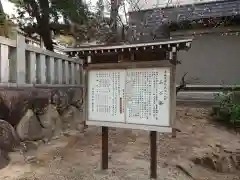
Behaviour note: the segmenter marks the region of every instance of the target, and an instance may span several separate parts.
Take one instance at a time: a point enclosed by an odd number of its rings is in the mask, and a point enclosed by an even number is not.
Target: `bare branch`
[[[176,88],[176,94],[181,90],[185,88],[187,84],[186,80],[185,82],[185,76],[189,73],[185,73],[181,79],[180,85],[177,87]]]

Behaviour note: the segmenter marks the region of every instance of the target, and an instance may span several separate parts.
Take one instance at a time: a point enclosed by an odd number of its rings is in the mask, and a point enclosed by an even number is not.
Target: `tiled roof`
[[[129,32],[130,42],[149,42],[157,40],[157,41],[160,39],[152,38],[157,36],[161,38],[161,34],[167,34],[171,30],[163,27],[168,26],[174,24],[178,24],[186,21],[191,22],[195,21],[197,23],[204,19],[215,18],[236,17],[240,17],[240,0],[225,0],[227,1],[222,1],[203,3],[187,5],[183,5],[178,7],[170,7],[159,9],[152,9],[144,10],[140,11],[130,12],[129,17],[129,22],[130,28]],[[164,33],[161,31],[167,31]],[[167,24],[163,22],[167,22]]]
[[[139,11],[131,12],[130,15],[130,23],[134,23],[135,19],[136,21],[136,16],[142,17],[143,19],[143,16],[148,17],[148,23],[155,23],[159,21],[161,21],[161,17],[160,13],[165,17],[171,22],[177,22],[185,20],[191,20],[189,21],[205,18],[215,18],[220,17],[233,16],[240,15],[240,0],[226,0],[224,1],[220,1],[204,3],[195,4],[179,6],[180,7],[172,7],[160,9],[154,9]]]

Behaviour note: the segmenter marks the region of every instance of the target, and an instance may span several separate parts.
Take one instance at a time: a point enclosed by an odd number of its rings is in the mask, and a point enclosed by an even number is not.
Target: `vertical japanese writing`
[[[116,72],[112,71],[114,72],[97,72],[95,75],[95,86],[91,88],[90,95],[91,112],[109,114],[107,115],[115,116],[119,113],[119,109],[121,104],[121,111],[123,111],[123,91],[121,86],[120,88],[120,72]]]
[[[164,74],[164,100],[167,100],[167,72],[165,69]]]
[[[96,89],[92,88],[92,92],[91,101],[92,105],[91,105],[92,107],[91,111],[94,112],[95,112],[95,103],[94,105],[95,97],[95,90]]]

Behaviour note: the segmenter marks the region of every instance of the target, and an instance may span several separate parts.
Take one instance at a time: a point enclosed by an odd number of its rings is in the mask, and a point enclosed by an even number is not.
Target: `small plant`
[[[230,91],[222,91],[216,94],[215,95],[215,99],[219,104],[220,107],[225,107],[231,104],[232,100],[231,101],[231,96],[232,92]]]
[[[230,123],[238,125],[236,124],[240,124],[240,104],[233,104],[230,109]]]
[[[217,119],[222,121],[228,124],[229,125],[236,127],[239,127],[240,123],[240,101],[236,100],[240,97],[240,92],[238,91],[234,88],[233,88],[229,90],[222,90],[217,94],[215,95],[215,99],[218,103],[218,105],[217,106],[213,108],[213,116],[214,114],[217,118]]]

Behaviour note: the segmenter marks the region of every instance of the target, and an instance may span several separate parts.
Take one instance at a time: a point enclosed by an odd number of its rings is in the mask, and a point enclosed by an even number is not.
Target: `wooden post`
[[[176,73],[177,57],[177,51],[176,47],[172,47],[172,51],[170,53],[169,51],[169,56],[170,62],[171,60],[173,65],[172,72],[172,82],[176,82]],[[172,99],[175,101],[173,102],[172,103],[172,109],[175,111],[173,112],[172,113],[172,121],[175,122],[176,114],[176,92],[175,88],[173,88],[174,92],[173,91],[172,96],[175,96]],[[176,124],[173,124],[172,133],[172,138],[176,138],[177,136],[177,131],[175,125]],[[176,87],[175,85],[174,83],[174,87]]]
[[[150,131],[150,152],[151,156],[150,163],[150,178],[156,179],[157,177],[157,143],[156,145],[157,137],[157,132],[155,131]]]
[[[102,168],[103,170],[108,169],[108,127],[102,127]]]

